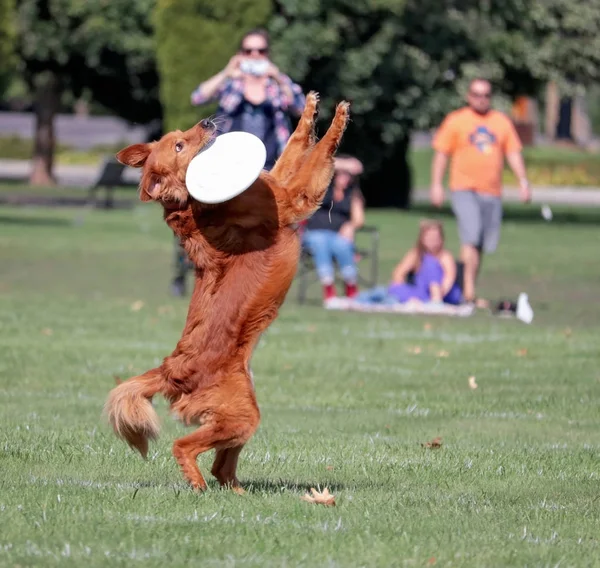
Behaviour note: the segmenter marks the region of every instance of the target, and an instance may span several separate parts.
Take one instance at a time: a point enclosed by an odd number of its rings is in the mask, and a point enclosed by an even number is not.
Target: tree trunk
[[[571,128],[572,114],[572,97],[563,97],[560,102],[558,123],[556,129],[556,139],[562,141],[572,141],[573,139]]]
[[[34,151],[32,159],[32,165],[29,182],[35,186],[44,186],[55,185],[56,181],[53,175],[53,167],[55,146],[54,127],[54,118],[59,109],[61,92],[57,76],[52,72],[48,71],[40,74],[35,80],[35,101],[34,105],[35,116]]]
[[[550,82],[546,85],[545,122],[545,134],[548,140],[553,141],[556,139],[556,126],[558,122],[559,106],[559,93],[556,83]]]
[[[396,143],[391,155],[383,160],[376,172],[364,177],[364,183],[361,179],[361,187],[364,192],[368,207],[390,207],[404,209],[409,209],[412,187],[412,173],[408,160],[409,136]]]

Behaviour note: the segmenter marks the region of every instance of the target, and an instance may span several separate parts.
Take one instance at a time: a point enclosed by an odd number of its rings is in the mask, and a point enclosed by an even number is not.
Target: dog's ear
[[[116,154],[116,157],[119,162],[125,165],[136,168],[141,168],[146,161],[152,150],[152,144],[146,143],[139,143],[127,147],[123,149]]]
[[[152,174],[152,175],[147,174],[143,175],[139,185],[139,192],[140,200],[144,202],[155,200],[158,196],[160,194],[162,182],[160,178]]]
[[[146,188],[144,186],[140,185],[139,192],[139,196],[141,201],[143,202],[147,202],[152,200],[152,199]]]

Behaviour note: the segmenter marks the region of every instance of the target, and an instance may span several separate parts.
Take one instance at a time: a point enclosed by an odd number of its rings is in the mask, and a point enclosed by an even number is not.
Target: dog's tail
[[[104,411],[117,436],[125,440],[132,448],[137,449],[145,459],[148,451],[148,440],[154,440],[158,437],[160,426],[158,417],[152,405],[151,399],[160,390],[163,383],[162,375],[158,369],[155,369],[121,383],[116,387],[112,389],[105,404]]]

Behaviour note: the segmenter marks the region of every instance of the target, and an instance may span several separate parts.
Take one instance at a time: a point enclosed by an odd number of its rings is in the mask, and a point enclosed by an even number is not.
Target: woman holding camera
[[[262,29],[255,29],[246,33],[240,43],[239,49],[224,69],[198,86],[191,95],[192,105],[201,105],[218,99],[219,105],[218,113],[224,120],[219,125],[219,132],[242,131],[252,133],[262,140],[267,150],[265,169],[270,170],[286,145],[292,130],[290,116],[301,116],[305,103],[305,97],[300,87],[278,69],[269,59],[270,46],[268,33]]]
[[[292,128],[290,116],[301,116],[305,103],[305,97],[300,87],[278,69],[269,59],[270,46],[268,33],[261,28],[248,31],[241,40],[238,51],[223,70],[200,84],[191,95],[191,104],[201,105],[217,100],[219,104],[217,121],[219,133],[238,131],[250,132],[260,138],[266,146],[267,154],[264,168],[270,170],[283,150],[291,134]],[[175,274],[171,287],[173,295],[182,296],[186,294],[186,276],[188,269],[187,255],[177,240],[175,255]]]

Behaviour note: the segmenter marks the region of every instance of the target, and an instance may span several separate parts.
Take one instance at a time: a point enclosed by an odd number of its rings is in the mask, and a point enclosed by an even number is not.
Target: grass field
[[[499,252],[485,261],[480,292],[492,300],[527,291],[537,316],[531,326],[481,313],[466,319],[337,313],[296,305],[293,289],[277,321],[262,339],[253,361],[263,422],[242,454],[239,474],[248,494],[240,497],[211,484],[208,492],[197,496],[185,486],[170,451],[172,440],[187,430],[169,418],[163,399],[156,400],[164,431],[146,463],[112,435],[100,414],[115,375],[126,377],[155,366],[175,345],[183,324],[188,300],[171,298],[167,293],[171,274],[172,240],[156,206],[142,204],[131,210],[85,212],[72,209],[0,208],[0,566],[403,566],[600,566],[600,415],[598,226],[600,211],[556,209],[553,223],[543,223],[536,207],[508,209]],[[382,283],[401,253],[412,243],[423,210],[409,213],[368,212],[368,222],[381,228]],[[336,507],[315,506],[299,499],[309,487],[327,487],[336,497]],[[450,247],[456,248],[455,226],[443,213]],[[442,448],[426,449],[420,444],[441,436]],[[198,460],[207,475],[212,454]],[[475,376],[478,389],[468,388],[468,377]]]

